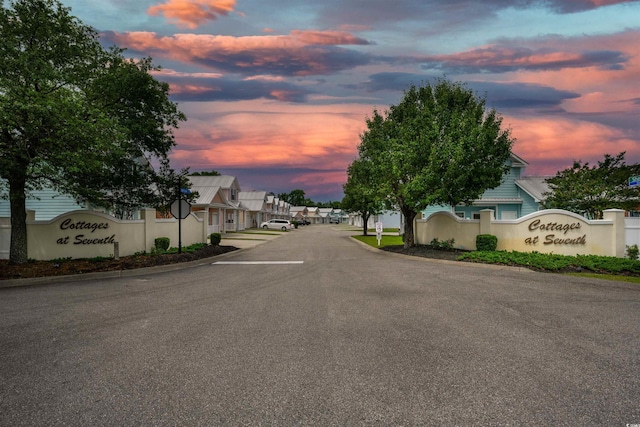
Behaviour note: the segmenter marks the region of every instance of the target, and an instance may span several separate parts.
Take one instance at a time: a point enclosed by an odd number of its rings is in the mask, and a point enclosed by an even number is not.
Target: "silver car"
[[[293,226],[289,220],[279,219],[272,219],[261,224],[261,228],[266,229],[279,229],[283,231],[287,231],[293,229]]]

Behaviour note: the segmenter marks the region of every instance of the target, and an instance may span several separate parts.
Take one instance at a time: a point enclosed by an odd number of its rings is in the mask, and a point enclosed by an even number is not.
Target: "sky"
[[[510,128],[516,140],[512,151],[529,163],[524,175],[554,175],[577,160],[594,165],[606,155],[625,151],[627,164],[640,163],[640,0],[313,0],[60,0],[80,20],[98,30],[103,45],[124,47],[131,58],[152,57],[155,65],[163,67],[154,77],[171,85],[171,98],[188,118],[175,133],[177,144],[170,156],[173,169],[189,168],[193,171],[214,170],[237,177],[243,191],[262,190],[280,193],[302,188],[313,201],[341,200],[347,165],[355,159],[367,116],[399,102],[409,85],[420,85],[442,78],[466,84],[503,116],[503,128]]]

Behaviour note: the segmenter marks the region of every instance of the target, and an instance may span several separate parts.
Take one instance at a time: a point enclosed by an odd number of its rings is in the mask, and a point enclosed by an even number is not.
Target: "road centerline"
[[[218,261],[211,264],[214,265],[277,265],[298,264],[303,264],[305,261]]]

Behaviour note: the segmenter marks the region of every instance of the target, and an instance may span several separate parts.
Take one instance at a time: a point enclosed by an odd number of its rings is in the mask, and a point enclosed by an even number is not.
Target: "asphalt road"
[[[613,426],[640,423],[640,286],[599,280],[415,259],[368,250],[333,226],[311,226],[287,233],[278,239],[219,259],[246,263],[208,264],[183,270],[130,277],[0,289],[0,426],[104,425],[189,426],[244,425],[285,426],[300,425],[345,426],[376,425],[526,425]]]

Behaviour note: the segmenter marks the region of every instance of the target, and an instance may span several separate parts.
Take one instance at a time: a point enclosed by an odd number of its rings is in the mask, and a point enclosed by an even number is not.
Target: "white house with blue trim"
[[[526,215],[543,209],[542,203],[544,198],[543,194],[550,190],[546,181],[547,177],[533,176],[523,176],[528,162],[512,153],[507,163],[510,167],[501,184],[493,189],[486,190],[480,199],[475,200],[469,205],[459,205],[454,207],[446,206],[429,206],[423,212],[423,219],[436,212],[449,211],[461,218],[470,219],[480,219],[480,210],[489,209],[494,210],[494,218],[504,220],[516,219]]]
[[[26,209],[35,211],[35,220],[50,220],[64,213],[77,210],[85,210],[90,208],[89,204],[78,203],[75,199],[67,195],[58,192],[52,189],[45,189],[41,190],[35,190],[30,192],[27,197],[26,204]],[[0,218],[10,218],[10,204],[8,198],[0,198]],[[1,195],[7,197],[6,193]]]

